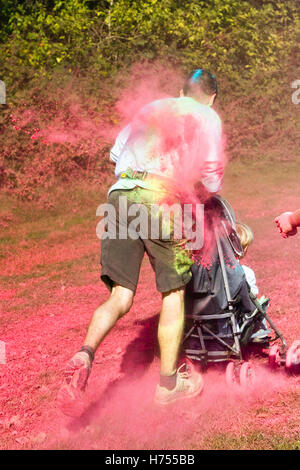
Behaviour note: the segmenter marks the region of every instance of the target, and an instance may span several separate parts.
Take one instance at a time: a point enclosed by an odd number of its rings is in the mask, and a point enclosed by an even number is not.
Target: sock
[[[94,358],[94,353],[93,349],[89,346],[85,346],[85,344],[80,350],[79,352],[83,352],[82,351],[86,352],[89,356],[91,363],[93,362]]]
[[[176,371],[171,375],[160,375],[160,386],[161,386],[168,389],[168,390],[172,390],[176,385],[176,381],[177,373]]]

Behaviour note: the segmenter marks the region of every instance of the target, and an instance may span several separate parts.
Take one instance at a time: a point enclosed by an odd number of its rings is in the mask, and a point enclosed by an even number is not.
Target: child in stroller
[[[238,258],[240,259],[244,258],[248,250],[249,246],[253,243],[254,237],[253,233],[249,226],[244,223],[236,222],[236,230],[241,244],[242,250],[242,255]],[[264,340],[268,341],[267,336],[269,334],[271,334],[271,330],[267,326],[266,319],[262,317],[260,324],[257,321],[256,326],[256,331],[252,333],[250,340],[253,342],[263,342]],[[248,287],[253,295],[257,297],[259,292],[256,282],[256,277],[254,271],[248,266],[241,264],[246,280]],[[258,299],[261,304],[265,304],[266,300],[265,296],[263,296],[259,299]]]
[[[253,243],[254,237],[253,233],[249,226],[243,223],[236,222],[236,228],[237,234],[239,238],[243,252],[241,258],[244,258],[248,250],[249,246]],[[256,279],[255,274],[253,270],[247,266],[242,264],[242,267],[248,284],[252,293],[257,296],[259,291],[256,283]]]
[[[239,366],[238,372],[241,383],[251,379],[251,362],[243,362],[243,356],[247,347],[255,342],[260,344],[261,350],[265,350],[270,347],[270,343],[280,338],[284,350],[286,346],[284,339],[266,313],[270,300],[263,297],[259,302],[247,281],[250,271],[242,268],[239,259],[244,256],[253,238],[248,227],[242,224],[237,227],[233,210],[230,204],[220,196],[213,196],[205,204],[204,210],[205,216],[205,229],[204,246],[200,251],[193,253],[194,263],[192,267],[193,277],[186,287],[185,298],[185,312],[186,318],[185,333],[182,345],[185,358],[200,363],[204,370],[209,363],[215,363],[237,359]],[[227,367],[226,376],[236,377],[237,373],[235,364],[231,361]],[[269,336],[272,328],[274,332],[274,337]],[[271,328],[267,330],[267,321]],[[209,261],[206,260],[209,252]]]

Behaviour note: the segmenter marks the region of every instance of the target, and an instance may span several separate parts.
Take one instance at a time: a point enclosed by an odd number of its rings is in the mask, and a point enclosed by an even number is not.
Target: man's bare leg
[[[120,318],[126,314],[131,308],[134,296],[134,292],[129,289],[119,285],[115,285],[108,300],[99,306],[95,311],[91,320],[84,343],[85,346],[89,346],[95,352],[104,338]]]
[[[161,357],[161,365],[160,382],[156,389],[155,400],[159,405],[166,405],[183,398],[190,398],[199,394],[203,388],[203,380],[201,374],[196,373],[190,374],[183,373],[177,368],[177,364],[182,337],[184,324],[184,289],[179,289],[163,294],[162,310],[161,311],[158,330],[158,335]]]
[[[176,372],[178,356],[183,333],[184,319],[184,289],[179,289],[162,294],[162,307],[160,315],[158,330],[158,338],[161,356],[161,375],[170,376]]]
[[[131,290],[119,285],[115,285],[108,300],[98,307],[94,313],[90,323],[83,347],[80,351],[76,353],[68,363],[65,370],[65,381],[58,394],[57,401],[60,408],[65,414],[73,416],[80,415],[82,412],[81,401],[82,395],[86,387],[90,373],[95,352],[102,341],[118,320],[130,310],[133,300],[134,294]]]

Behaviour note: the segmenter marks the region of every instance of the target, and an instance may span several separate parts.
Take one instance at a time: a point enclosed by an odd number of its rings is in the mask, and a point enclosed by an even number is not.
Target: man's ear
[[[215,100],[216,96],[216,94],[214,94],[210,96],[210,99],[208,105],[211,106],[212,106]]]
[[[179,95],[181,96],[179,97],[184,97],[184,93],[183,89],[181,89]]]

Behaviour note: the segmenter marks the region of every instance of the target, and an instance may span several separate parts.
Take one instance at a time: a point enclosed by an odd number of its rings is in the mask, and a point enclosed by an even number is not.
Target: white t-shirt
[[[136,185],[147,186],[147,180],[140,184],[138,180],[131,182],[119,177],[129,168],[134,171],[148,173],[165,177],[176,182],[187,183],[201,181],[209,192],[217,192],[221,186],[225,164],[222,149],[222,130],[221,121],[218,115],[210,106],[204,105],[189,97],[182,97],[178,98],[167,98],[155,101],[143,107],[130,123],[120,132],[110,153],[110,158],[116,163],[115,174],[119,180],[110,190],[134,187]]]
[[[249,284],[251,291],[255,296],[257,296],[259,291],[257,286],[256,283],[256,279],[255,274],[253,270],[247,266],[243,265],[241,265],[244,271],[247,283]]]

